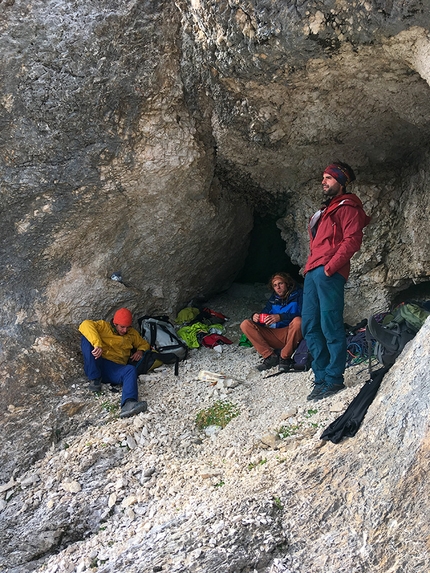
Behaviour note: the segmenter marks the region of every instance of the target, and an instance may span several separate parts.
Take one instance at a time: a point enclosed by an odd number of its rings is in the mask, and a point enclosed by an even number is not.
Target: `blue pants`
[[[131,399],[138,400],[138,395],[137,372],[135,366],[118,364],[114,362],[101,357],[97,359],[91,353],[94,347],[91,344],[83,335],[81,338],[81,345],[84,361],[84,371],[89,380],[93,380],[101,378],[104,383],[109,383],[117,385],[122,385],[123,389],[122,392],[121,407],[127,399]]]
[[[303,301],[302,320],[302,331],[313,359],[312,368],[315,375],[315,382],[320,383],[325,380],[329,384],[342,384],[346,361],[346,337],[343,319],[344,299],[344,290],[345,280],[343,276],[336,272],[331,278],[325,275],[323,266],[319,266],[305,274]]]

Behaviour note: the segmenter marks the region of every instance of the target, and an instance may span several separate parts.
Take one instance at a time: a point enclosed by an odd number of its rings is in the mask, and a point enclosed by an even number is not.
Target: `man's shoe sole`
[[[312,397],[312,401],[318,401],[329,397],[334,395],[343,390],[347,388],[344,386],[337,389],[329,390],[325,391],[327,392],[322,391],[313,398]]]

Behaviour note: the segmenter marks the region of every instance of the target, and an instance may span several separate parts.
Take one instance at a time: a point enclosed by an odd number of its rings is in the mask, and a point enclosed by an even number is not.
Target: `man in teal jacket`
[[[312,217],[309,224],[310,252],[304,271],[305,275],[302,320],[303,335],[313,359],[312,368],[315,376],[314,387],[307,400],[318,400],[328,397],[345,388],[343,376],[346,362],[346,337],[343,318],[344,302],[344,286],[350,272],[350,259],[360,248],[363,236],[363,229],[371,219],[365,214],[359,197],[346,191],[347,184],[356,179],[354,173],[349,165],[338,162],[329,165],[324,171],[322,181],[324,195],[328,198],[321,208]]]

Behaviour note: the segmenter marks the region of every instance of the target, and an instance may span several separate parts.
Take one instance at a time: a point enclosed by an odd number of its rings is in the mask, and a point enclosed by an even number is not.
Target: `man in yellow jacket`
[[[126,418],[147,410],[147,405],[146,401],[138,401],[137,369],[134,364],[129,364],[129,359],[137,365],[143,355],[144,351],[149,350],[150,346],[132,326],[132,313],[126,308],[121,308],[115,312],[112,323],[102,320],[95,321],[89,320],[84,320],[78,328],[82,335],[81,344],[84,360],[84,370],[90,382],[89,389],[94,392],[100,391],[102,382],[123,385],[120,418]]]

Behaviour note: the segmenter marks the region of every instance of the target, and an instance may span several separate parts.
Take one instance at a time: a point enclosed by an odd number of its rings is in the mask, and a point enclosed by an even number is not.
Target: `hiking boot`
[[[139,401],[132,399],[128,399],[121,408],[120,418],[125,418],[133,416],[139,413],[147,411],[147,401]]]
[[[307,397],[308,402],[309,401],[314,400],[314,399],[321,391],[322,386],[326,383],[323,379],[322,381],[314,381],[313,384],[313,388],[311,392]]]
[[[101,392],[102,388],[101,383],[102,385],[102,378],[96,378],[98,379],[90,380],[89,383],[89,387],[88,387],[91,392]]]
[[[326,381],[320,388],[318,393],[314,396],[313,401],[317,401],[331,396],[346,388],[346,387],[343,383],[339,384],[328,384]]]
[[[294,362],[293,361],[291,358],[283,358],[281,357],[279,361],[279,371],[284,372],[288,372],[292,367]]]
[[[255,368],[261,372],[270,369],[275,366],[279,364],[279,359],[277,355],[273,354],[268,357],[264,359],[262,363],[257,366]]]

